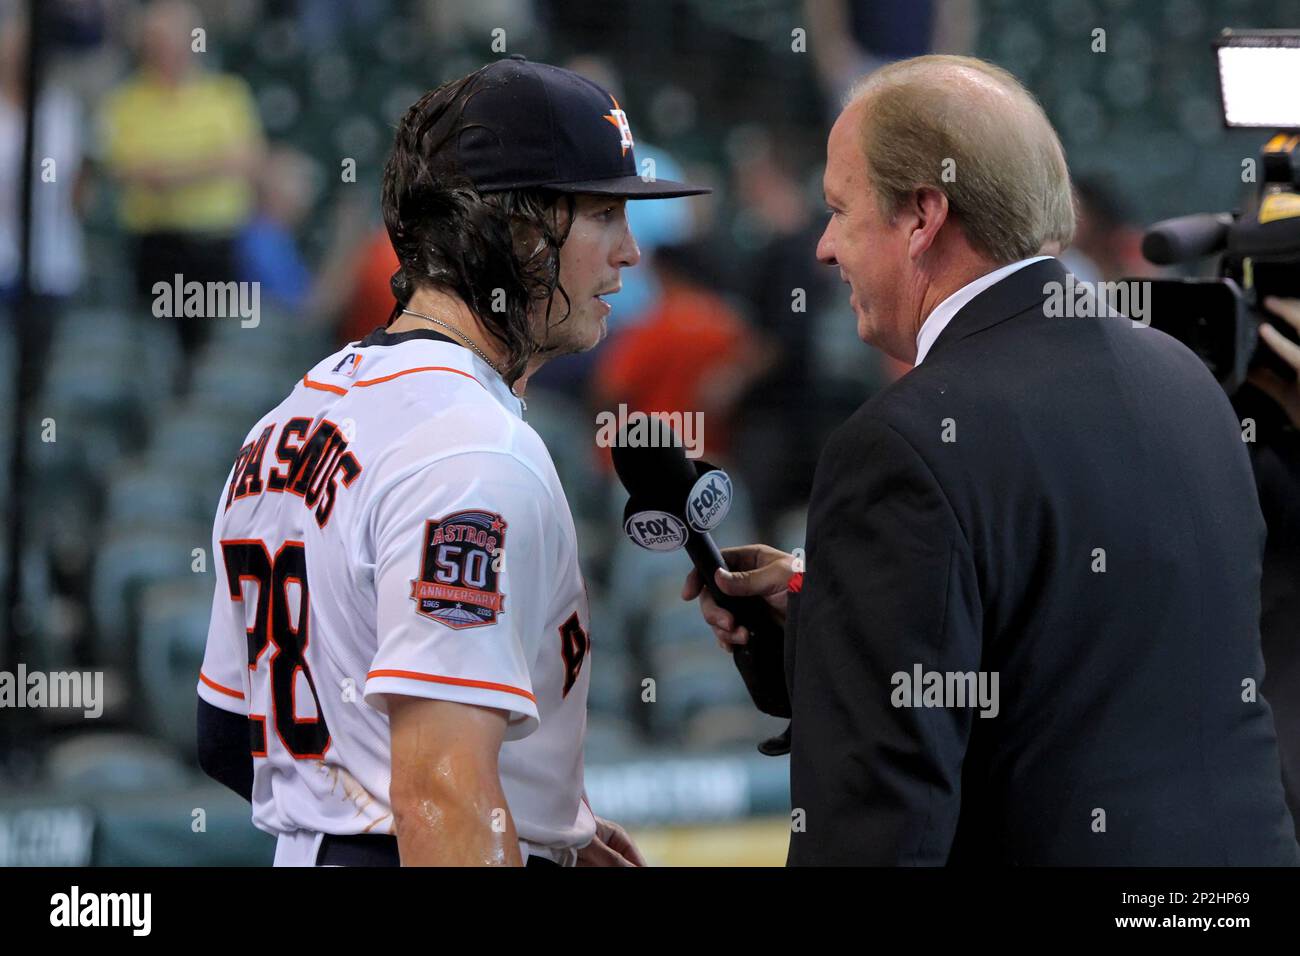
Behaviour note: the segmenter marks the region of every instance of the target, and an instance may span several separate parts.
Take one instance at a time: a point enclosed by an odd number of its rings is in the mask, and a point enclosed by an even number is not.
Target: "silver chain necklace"
[[[440,326],[453,334],[475,353],[495,372],[504,379],[504,373],[470,337],[450,324],[438,318],[403,308],[400,312],[420,318]],[[526,410],[526,404],[521,396],[514,395],[520,401],[524,410]],[[513,386],[510,386],[510,392],[514,394]]]
[[[402,313],[409,314],[433,323],[449,331],[463,342],[499,375],[503,375],[501,370],[473,340],[460,330],[448,323],[435,317],[416,312],[403,307]]]

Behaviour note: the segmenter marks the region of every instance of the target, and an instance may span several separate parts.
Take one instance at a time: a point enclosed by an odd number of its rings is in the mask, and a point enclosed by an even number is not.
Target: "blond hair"
[[[1068,170],[1060,141],[1038,102],[1008,71],[977,58],[947,55],[926,55],[889,64],[861,80],[850,93],[850,103],[863,102],[860,138],[868,170],[882,209],[891,220],[918,187],[931,187],[944,193],[971,246],[996,263],[1007,263],[1034,255],[1050,244],[1067,247],[1074,234],[1074,211]]]

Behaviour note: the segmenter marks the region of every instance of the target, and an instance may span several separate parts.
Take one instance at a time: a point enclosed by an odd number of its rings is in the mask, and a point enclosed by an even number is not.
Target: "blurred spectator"
[[[368,36],[378,31],[393,18],[397,8],[404,5],[387,0],[266,0],[265,14],[276,19],[291,18],[296,22],[306,48],[314,52],[334,50],[346,43],[351,36]]]
[[[100,100],[124,71],[127,59],[122,38],[137,0],[42,0],[44,18],[48,31],[45,64],[47,83],[56,84],[74,94],[88,113],[95,114]]]
[[[831,118],[838,113],[844,97],[856,81],[886,63],[931,52],[965,54],[973,51],[977,27],[977,9],[974,0],[804,0],[804,13],[810,34],[809,45],[823,90],[824,103]]]
[[[734,150],[732,181],[749,231],[764,238],[751,258],[740,290],[750,304],[755,325],[776,347],[771,368],[753,383],[740,407],[738,430],[747,436],[736,449],[738,467],[748,475],[757,515],[773,519],[786,508],[807,502],[811,489],[811,478],[818,455],[823,405],[819,400],[820,377],[814,368],[816,322],[833,299],[835,273],[816,261],[815,250],[825,222],[814,218],[798,176],[816,168],[790,151],[790,137],[770,136],[753,131],[743,137],[744,148]]]
[[[295,315],[312,325],[334,327],[342,322],[358,334],[345,337],[344,342],[360,338],[385,322],[392,301],[387,280],[398,266],[382,227],[373,241],[368,239],[359,250],[356,237],[369,233],[367,209],[374,201],[347,192],[333,204],[327,244],[316,269],[301,252],[300,233],[320,193],[318,166],[304,153],[282,143],[271,148],[257,178],[258,202],[256,214],[239,235],[236,250],[240,280],[259,282],[262,302]],[[372,276],[367,271],[376,262],[379,270]]]
[[[1143,230],[1136,225],[1132,209],[1117,187],[1102,177],[1079,176],[1074,183],[1076,214],[1076,233],[1071,247],[1060,256],[1070,270],[1080,278],[1090,281],[1111,281],[1126,277],[1155,277],[1161,272],[1141,255]]]
[[[315,167],[305,154],[286,146],[277,146],[270,149],[257,179],[258,204],[256,213],[240,233],[237,245],[239,279],[260,282],[263,303],[276,305],[295,313],[305,306],[310,290],[311,272],[299,249],[297,235],[300,226],[312,206],[317,190],[314,180]]]
[[[32,286],[38,298],[38,315],[78,289],[84,273],[82,230],[78,214],[79,199],[84,183],[81,109],[75,98],[61,88],[45,87],[39,94],[37,105],[33,209]],[[20,273],[21,228],[20,183],[26,110],[26,72],[28,32],[25,18],[15,15],[0,22],[0,301],[12,300],[17,296]]]
[[[110,12],[109,7],[120,7],[119,3],[114,0],[47,0],[47,10],[45,14],[51,27],[51,37],[55,42],[56,48],[67,54],[76,54],[99,49],[105,40]]]
[[[391,287],[392,276],[399,269],[399,263],[386,230],[382,225],[371,230],[351,257],[351,261],[338,270],[349,279],[336,300],[345,303],[338,322],[335,339],[339,346],[363,338],[377,327],[386,324],[396,302]]]
[[[478,0],[450,3],[443,0],[420,0],[417,4],[432,35],[451,45],[469,44],[473,46],[495,40],[494,31],[503,31],[500,35],[509,49],[501,54],[520,52],[533,57],[531,49],[518,47],[516,38],[527,38],[531,48],[545,45],[546,25],[539,16],[532,0]]]
[[[975,0],[804,0],[804,12],[811,38],[809,46],[823,94],[822,104],[828,119],[835,117],[854,84],[880,67],[893,61],[928,53],[966,54],[973,52],[978,31],[978,10]],[[881,368],[887,383],[907,373],[913,366],[881,353]]]
[[[59,318],[61,304],[81,287],[85,268],[81,213],[84,206],[86,178],[83,160],[82,111],[76,97],[60,86],[43,85],[37,97],[33,157],[30,295],[27,306],[30,325],[19,334],[18,342],[28,358],[16,375],[16,387],[26,395],[34,394],[42,385],[54,324]],[[18,301],[21,293],[21,258],[23,235],[21,183],[27,110],[28,27],[24,17],[15,13],[0,20],[0,305]]]
[[[592,397],[597,409],[612,410],[625,403],[629,411],[704,413],[704,456],[726,456],[730,450],[730,428],[740,398],[757,378],[766,372],[773,359],[773,350],[725,301],[692,278],[696,253],[687,247],[670,245],[659,248],[649,263],[662,290],[659,300],[642,321],[614,335],[598,359]]]
[[[254,194],[252,178],[263,150],[260,122],[250,91],[242,78],[202,70],[191,46],[193,30],[200,26],[195,8],[178,0],[161,0],[147,8],[140,33],[140,72],[111,93],[104,106],[106,164],[121,186],[118,213],[121,225],[134,239],[134,270],[137,295],[151,300],[155,282],[172,283],[177,273],[187,282],[229,282],[237,277],[235,238],[252,213]],[[174,319],[185,351],[191,354],[206,336],[206,319]]]

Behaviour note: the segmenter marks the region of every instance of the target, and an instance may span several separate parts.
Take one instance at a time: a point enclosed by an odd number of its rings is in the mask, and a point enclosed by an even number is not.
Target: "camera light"
[[[1267,31],[1254,34],[1233,34],[1226,31],[1216,45],[1224,119],[1228,127],[1283,129],[1300,129],[1300,32]]]

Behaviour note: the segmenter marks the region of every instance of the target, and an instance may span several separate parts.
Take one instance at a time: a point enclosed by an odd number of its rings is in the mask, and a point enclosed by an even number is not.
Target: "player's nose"
[[[611,264],[617,267],[628,267],[637,265],[641,259],[641,252],[629,226],[623,240],[615,250],[614,258]]]

